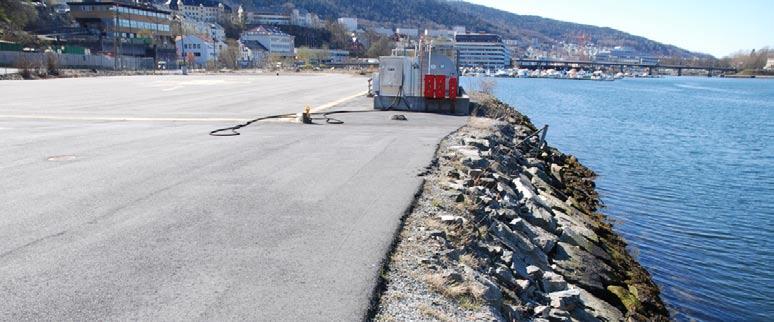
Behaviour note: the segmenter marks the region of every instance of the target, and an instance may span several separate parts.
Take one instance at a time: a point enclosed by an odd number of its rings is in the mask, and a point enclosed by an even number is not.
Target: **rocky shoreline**
[[[516,110],[490,96],[481,96],[476,103],[476,117],[471,117],[467,125],[450,135],[439,145],[434,164],[426,174],[421,193],[405,219],[396,244],[382,273],[383,285],[367,318],[382,321],[429,320],[558,321],[668,321],[669,315],[650,276],[626,250],[624,240],[615,233],[605,216],[597,212],[600,202],[594,184],[595,174],[575,159],[543,144],[534,125]]]

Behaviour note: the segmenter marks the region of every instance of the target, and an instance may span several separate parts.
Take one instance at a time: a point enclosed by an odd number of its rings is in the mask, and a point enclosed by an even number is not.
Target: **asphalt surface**
[[[418,175],[429,163],[439,140],[463,124],[466,118],[428,114],[406,114],[408,121],[391,121],[389,112],[336,115],[345,125],[277,123],[259,123],[241,130],[241,137],[211,137],[207,131],[232,124],[220,118],[243,118],[275,113],[297,112],[301,105],[321,106],[362,91],[366,79],[335,74],[331,76],[282,76],[132,77],[0,82],[0,263],[0,320],[326,320],[360,320],[364,315],[383,259],[402,216],[422,180]],[[336,104],[335,109],[370,109],[370,101],[362,97]]]

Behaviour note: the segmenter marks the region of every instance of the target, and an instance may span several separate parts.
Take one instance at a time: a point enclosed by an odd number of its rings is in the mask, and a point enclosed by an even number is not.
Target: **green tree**
[[[298,60],[303,61],[305,65],[312,65],[312,62],[315,57],[315,55],[313,51],[308,47],[305,46],[303,47],[298,48],[296,56]]]
[[[11,28],[18,29],[22,29],[31,23],[38,19],[38,15],[37,11],[29,0],[2,0],[0,3],[0,22],[4,22],[10,25]]]
[[[226,42],[227,47],[219,52],[218,61],[221,65],[225,67],[230,69],[235,70],[239,68],[238,61],[241,55],[240,51],[239,44],[236,40],[232,39],[227,39]]]
[[[330,22],[326,24],[326,29],[331,33],[330,46],[335,49],[348,49],[352,41],[350,33],[342,25],[337,22]]]
[[[391,54],[391,51],[393,47],[393,43],[388,37],[382,37],[377,40],[372,42],[371,45],[366,54],[366,56],[371,57],[387,56]]]

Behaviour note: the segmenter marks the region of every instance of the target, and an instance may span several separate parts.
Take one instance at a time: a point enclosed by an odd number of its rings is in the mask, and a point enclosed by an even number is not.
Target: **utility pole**
[[[118,6],[114,4],[113,6],[114,24],[112,29],[113,37],[113,43],[114,65],[114,70],[118,70],[118,47],[117,42],[118,42],[117,38],[118,32],[117,33],[118,25]]]

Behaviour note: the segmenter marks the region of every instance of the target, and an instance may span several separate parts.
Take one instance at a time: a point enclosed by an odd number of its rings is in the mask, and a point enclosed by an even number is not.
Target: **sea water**
[[[718,321],[761,321],[774,319],[774,80],[675,77],[654,79],[625,79],[612,82],[541,79],[486,78],[495,81],[494,94],[530,117],[536,126],[549,125],[548,142],[566,153],[572,154],[598,174],[597,186],[606,207],[601,210],[612,219],[616,229],[629,242],[629,249],[654,277],[674,318],[680,321],[695,320]],[[482,78],[466,78],[462,84],[469,88],[479,86]]]

